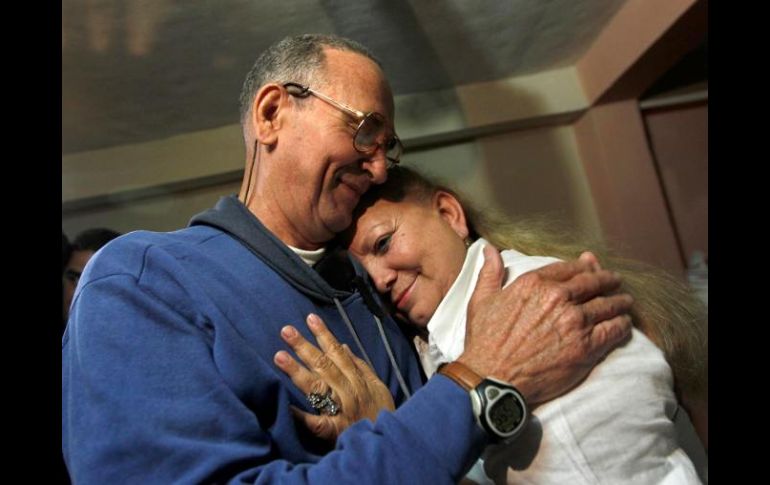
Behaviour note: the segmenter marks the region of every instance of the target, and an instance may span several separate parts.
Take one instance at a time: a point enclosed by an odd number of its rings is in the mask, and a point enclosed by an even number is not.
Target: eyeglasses
[[[82,273],[79,271],[71,269],[66,269],[63,274],[65,278],[73,283],[77,284],[80,278]]]
[[[288,82],[282,85],[290,95],[305,98],[311,94],[354,117],[358,122],[353,139],[353,146],[359,153],[370,154],[376,151],[379,146],[383,146],[388,163],[388,168],[399,163],[403,148],[401,141],[395,134],[387,136],[388,127],[384,116],[376,112],[363,113],[350,107],[306,86],[292,82]],[[379,142],[384,138],[384,143]]]

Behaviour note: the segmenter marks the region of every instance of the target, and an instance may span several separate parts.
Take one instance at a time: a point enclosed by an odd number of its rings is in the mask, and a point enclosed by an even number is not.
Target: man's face
[[[290,117],[281,129],[277,148],[283,150],[282,160],[290,162],[278,174],[279,180],[274,192],[278,202],[277,210],[281,211],[292,235],[288,244],[307,249],[319,247],[351,223],[352,213],[361,195],[373,184],[385,181],[387,161],[382,146],[371,154],[360,153],[352,146],[357,121],[347,113],[314,96],[302,99],[294,98],[294,103],[303,105],[293,109]],[[309,86],[338,101],[362,112],[377,111],[385,117],[392,133],[394,111],[391,91],[379,67],[367,58],[354,53],[327,49],[326,82],[323,86]]]

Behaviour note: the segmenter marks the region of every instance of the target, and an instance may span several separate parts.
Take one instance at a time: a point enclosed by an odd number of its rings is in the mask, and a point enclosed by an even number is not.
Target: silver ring
[[[317,393],[313,392],[306,395],[307,399],[310,405],[320,414],[327,414],[333,416],[337,415],[339,413],[340,409],[339,405],[331,398],[331,390],[329,390],[324,394]]]

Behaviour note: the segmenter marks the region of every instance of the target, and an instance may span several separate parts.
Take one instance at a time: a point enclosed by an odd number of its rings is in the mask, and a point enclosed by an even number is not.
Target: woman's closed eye
[[[380,255],[384,254],[388,251],[390,244],[391,239],[393,235],[389,233],[380,237],[375,241],[373,249],[376,255]]]

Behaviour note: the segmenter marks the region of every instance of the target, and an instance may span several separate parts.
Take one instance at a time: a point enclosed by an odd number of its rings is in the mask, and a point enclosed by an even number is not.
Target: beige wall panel
[[[686,257],[698,249],[708,256],[708,105],[701,104],[652,110],[645,113],[645,119],[658,166],[681,243]]]
[[[477,206],[497,208],[512,217],[521,216],[547,215],[563,222],[569,227],[593,235],[600,235],[600,227],[572,128],[567,126],[519,131],[481,138],[475,142],[453,145],[447,147],[411,153],[406,157],[407,163],[444,179],[464,192]]]
[[[236,170],[242,170],[244,166],[244,145],[238,124],[220,128],[190,133],[156,141],[73,154],[62,157],[62,202],[67,201],[199,178]]]
[[[134,201],[128,204],[96,208],[68,215],[62,218],[63,229],[70,239],[74,238],[78,232],[91,227],[108,227],[121,232],[126,232],[142,229],[156,231],[169,231],[183,228],[192,216],[214,205],[221,196],[235,193],[239,190],[240,181],[233,183],[213,186]]]
[[[598,218],[582,166],[572,128],[565,126],[539,129],[499,135],[482,139],[483,160],[482,164],[496,204],[511,216],[545,215],[556,218],[576,230],[596,235],[600,234]]]
[[[646,137],[644,126],[636,100],[598,106],[589,110],[574,126],[584,165],[603,230],[607,239],[624,254],[665,268],[675,273],[681,272],[683,264],[677,241],[654,162]]]
[[[459,188],[480,207],[494,207],[512,216],[521,215],[547,214],[558,217],[571,227],[593,233],[597,232],[599,225],[584,173],[578,155],[577,145],[570,127],[552,127],[503,134],[482,138],[475,142],[468,142],[432,149],[408,152],[403,162],[441,178]],[[139,200],[129,204],[98,208],[71,214],[63,218],[63,227],[69,236],[85,228],[97,226],[108,226],[124,232],[138,229],[161,230],[173,230],[184,226],[192,215],[214,204],[221,195],[236,192],[240,186],[237,182],[181,192]]]
[[[598,100],[655,45],[667,31],[668,31],[696,4],[698,0],[629,0],[624,5],[604,28],[588,50],[575,65],[589,103],[594,103]],[[650,78],[651,82],[663,72],[658,72]],[[627,93],[631,97],[638,97],[639,93]],[[658,63],[654,62],[649,66],[654,72],[653,65]]]

